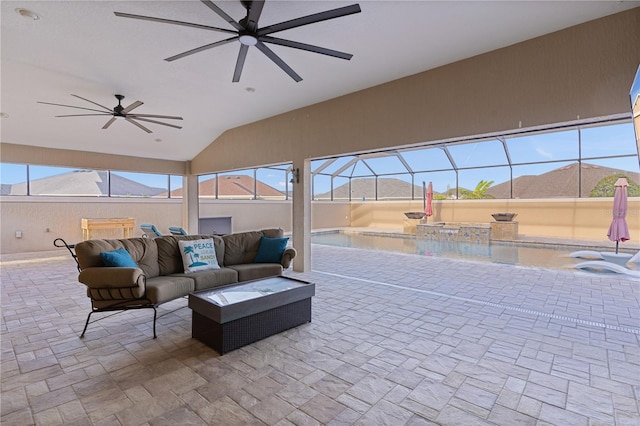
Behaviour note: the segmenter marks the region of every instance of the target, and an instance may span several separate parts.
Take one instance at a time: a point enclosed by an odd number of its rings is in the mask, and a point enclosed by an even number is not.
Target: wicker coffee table
[[[283,276],[276,276],[197,292],[190,294],[188,304],[192,311],[192,336],[222,354],[283,331],[311,321],[311,298],[315,293],[315,284]]]

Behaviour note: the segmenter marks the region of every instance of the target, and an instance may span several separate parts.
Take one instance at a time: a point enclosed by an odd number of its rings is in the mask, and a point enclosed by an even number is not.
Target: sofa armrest
[[[82,270],[79,275],[78,280],[88,287],[88,296],[95,300],[121,300],[142,298],[146,290],[146,278],[142,270],[138,268],[108,267],[93,267]]]
[[[281,265],[282,265],[284,269],[288,269],[291,265],[291,261],[296,257],[297,252],[295,248],[289,247],[284,252],[281,261]]]

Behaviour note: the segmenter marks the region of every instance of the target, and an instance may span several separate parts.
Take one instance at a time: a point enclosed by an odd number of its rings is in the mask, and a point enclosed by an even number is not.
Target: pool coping
[[[516,246],[536,248],[553,248],[563,250],[590,250],[604,252],[612,252],[616,248],[612,246],[606,246],[601,243],[597,242],[577,240],[573,241],[553,241],[540,237],[524,237],[523,239],[513,240],[509,240],[489,241],[487,244],[511,245]],[[351,229],[339,228],[337,229],[325,229],[312,231],[310,235],[321,235],[341,233],[346,235],[351,234],[355,235],[374,236],[380,236],[407,239],[419,239],[415,234],[406,234],[398,231],[388,230],[381,230]],[[618,252],[623,253],[634,254],[640,250],[639,246],[627,244],[627,247],[620,246]],[[481,245],[486,243],[469,241],[465,243]]]

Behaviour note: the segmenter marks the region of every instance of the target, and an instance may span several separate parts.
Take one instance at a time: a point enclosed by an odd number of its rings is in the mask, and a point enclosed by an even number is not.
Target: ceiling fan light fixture
[[[247,33],[244,33],[240,34],[239,39],[240,43],[247,46],[252,46],[256,45],[258,41],[257,37],[251,34]]]

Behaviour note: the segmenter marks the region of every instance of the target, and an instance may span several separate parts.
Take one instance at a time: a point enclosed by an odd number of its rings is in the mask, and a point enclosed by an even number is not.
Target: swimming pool
[[[376,233],[357,233],[336,231],[313,233],[310,241],[314,244],[396,252],[428,256],[491,262],[496,263],[557,269],[571,269],[578,261],[568,256],[579,247],[553,245],[546,245],[527,243],[492,242],[488,243],[473,243],[416,239],[416,236],[396,234],[383,235]]]

